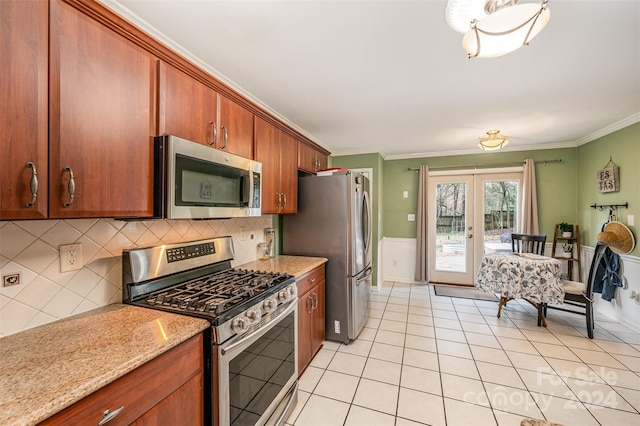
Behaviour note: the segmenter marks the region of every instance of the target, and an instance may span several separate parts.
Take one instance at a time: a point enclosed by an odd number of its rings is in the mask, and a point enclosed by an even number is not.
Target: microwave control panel
[[[168,263],[199,257],[216,253],[215,246],[213,242],[208,243],[179,247],[168,249],[166,250],[167,260]]]

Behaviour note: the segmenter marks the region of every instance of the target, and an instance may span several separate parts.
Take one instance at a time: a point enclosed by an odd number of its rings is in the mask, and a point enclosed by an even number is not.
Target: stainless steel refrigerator
[[[369,195],[370,187],[368,178],[359,173],[348,171],[326,176],[311,175],[298,178],[298,213],[294,215],[284,215],[282,227],[283,254],[323,257],[327,258],[326,269],[326,339],[347,343],[358,336],[368,318],[368,304],[371,287],[372,268],[371,264],[372,226],[371,208]]]

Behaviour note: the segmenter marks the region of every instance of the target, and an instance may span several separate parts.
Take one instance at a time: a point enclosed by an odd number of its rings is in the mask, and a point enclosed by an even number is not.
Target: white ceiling
[[[445,22],[446,0],[325,1],[153,0],[101,0],[109,6],[274,113],[335,154],[379,152],[386,158],[478,153],[476,139],[495,127],[511,137],[507,150],[540,149],[577,146],[640,120],[640,0],[549,0],[550,23],[530,45],[505,56],[491,59],[468,59],[461,46],[462,35],[450,29]]]

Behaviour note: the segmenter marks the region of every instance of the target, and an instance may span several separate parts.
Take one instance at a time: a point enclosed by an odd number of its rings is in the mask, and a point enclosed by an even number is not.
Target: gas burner
[[[263,271],[256,271],[241,269],[229,269],[201,277],[150,293],[146,299],[146,303],[153,306],[163,307],[178,311],[205,313],[214,316],[219,316],[241,304],[251,300],[263,293],[268,292],[281,284],[291,280],[290,275]]]

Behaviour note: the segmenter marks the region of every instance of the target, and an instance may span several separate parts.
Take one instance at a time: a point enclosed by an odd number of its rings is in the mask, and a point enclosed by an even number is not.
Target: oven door
[[[297,304],[295,301],[277,314],[277,318],[248,335],[226,342],[218,347],[218,391],[219,425],[259,425],[283,423],[297,401]]]

